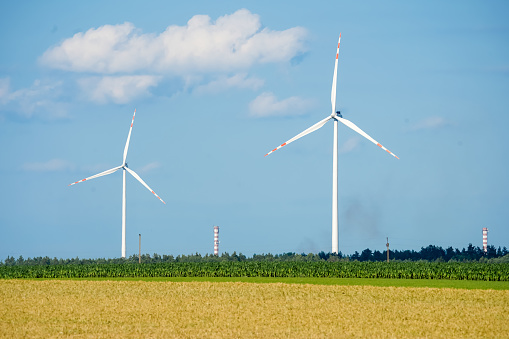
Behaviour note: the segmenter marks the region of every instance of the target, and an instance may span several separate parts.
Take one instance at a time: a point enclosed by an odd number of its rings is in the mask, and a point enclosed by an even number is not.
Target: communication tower
[[[214,226],[214,255],[216,255],[217,256],[219,252],[218,253],[219,239],[219,226]]]
[[[487,253],[488,241],[488,228],[484,227],[482,230],[483,238],[483,250],[485,254]]]

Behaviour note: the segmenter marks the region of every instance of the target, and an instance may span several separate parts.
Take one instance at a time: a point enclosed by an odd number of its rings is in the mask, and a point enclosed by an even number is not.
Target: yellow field
[[[155,282],[133,281],[58,281],[0,280],[0,338],[29,337],[79,337],[102,338],[114,337],[203,338],[272,338],[409,337],[450,338],[509,337],[509,291],[357,286],[336,286],[285,284],[259,284],[236,282]]]

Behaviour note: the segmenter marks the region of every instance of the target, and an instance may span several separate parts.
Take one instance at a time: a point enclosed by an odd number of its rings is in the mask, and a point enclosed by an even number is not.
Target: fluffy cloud
[[[37,172],[48,172],[61,171],[74,170],[75,166],[69,162],[65,160],[59,159],[52,159],[45,162],[41,162],[25,163],[21,168],[26,171]]]
[[[237,74],[230,77],[225,76],[221,76],[217,79],[212,81],[205,85],[198,86],[195,90],[195,92],[200,94],[205,93],[217,93],[232,88],[251,89],[256,90],[260,88],[264,85],[264,80],[257,78],[250,78],[244,73],[240,73],[242,74]]]
[[[0,78],[0,104],[4,104],[8,102],[10,99],[9,100],[10,86],[10,80],[7,78]]]
[[[358,147],[360,143],[361,139],[360,137],[354,136],[355,137],[351,137],[344,142],[339,149],[339,153],[344,154],[344,153],[348,153],[352,151]]]
[[[141,174],[141,173],[145,173],[161,168],[161,164],[160,163],[156,161],[148,164],[144,166],[138,170],[136,171]]]
[[[281,31],[274,31],[267,28],[262,28],[259,16],[245,9],[241,9],[230,15],[225,15],[212,22],[208,15],[197,15],[191,18],[185,26],[171,25],[161,34],[143,34],[130,23],[115,25],[107,25],[90,29],[84,33],[78,33],[46,51],[40,58],[41,63],[52,68],[77,72],[90,72],[99,74],[138,73],[150,73],[157,72],[175,74],[222,72],[248,68],[254,64],[280,62],[288,61],[304,52],[305,28],[295,27]]]
[[[311,102],[296,96],[285,99],[279,101],[273,93],[268,92],[264,92],[252,101],[249,105],[250,115],[256,117],[279,116],[288,116],[304,114],[311,106]]]
[[[445,121],[447,120],[442,117],[434,116],[432,116],[418,122],[412,126],[410,128],[411,131],[426,130],[432,130],[441,128],[449,125],[449,122]]]
[[[100,77],[91,77],[80,79],[79,78],[78,83],[82,90],[89,99],[97,103],[102,103],[113,102],[119,104],[123,104],[140,97],[150,96],[149,88],[156,86],[161,77],[154,76],[141,75],[139,76],[120,76],[114,77],[110,76]]]
[[[44,119],[56,119],[65,117],[67,114],[66,104],[58,100],[62,89],[62,82],[56,82],[35,80],[30,87],[17,90],[12,90],[10,84],[10,78],[0,78],[0,111],[14,113],[23,118],[27,118],[38,117]]]
[[[304,43],[308,32],[303,27],[295,27],[280,31],[263,28],[259,16],[245,9],[241,9],[231,14],[222,16],[213,21],[208,15],[195,15],[184,26],[170,25],[162,33],[144,33],[129,22],[116,25],[106,25],[80,32],[45,51],[38,61],[43,65],[50,68],[76,73],[75,80],[84,98],[100,104],[111,102],[122,104],[141,97],[150,96],[152,89],[165,83],[183,80],[183,90],[190,90],[196,93],[215,93],[233,88],[256,90],[264,86],[264,80],[246,75],[248,69],[256,64],[287,62],[305,53]],[[0,96],[5,91],[0,82]]]

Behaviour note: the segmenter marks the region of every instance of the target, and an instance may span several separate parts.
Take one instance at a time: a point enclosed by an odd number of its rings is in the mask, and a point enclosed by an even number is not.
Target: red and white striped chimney
[[[217,256],[219,252],[218,253],[219,239],[219,226],[214,226],[214,255],[216,255]]]
[[[487,253],[488,239],[488,228],[484,227],[482,230],[483,236],[483,249],[484,253]]]

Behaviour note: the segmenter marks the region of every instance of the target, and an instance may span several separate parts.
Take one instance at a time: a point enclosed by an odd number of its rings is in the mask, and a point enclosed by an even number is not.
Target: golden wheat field
[[[101,338],[122,337],[173,338],[300,338],[409,337],[450,338],[509,337],[509,290],[474,290],[423,288],[289,284],[277,283],[261,284],[237,282],[160,282],[148,281],[0,280],[0,336],[6,338],[33,337],[48,338],[52,337]]]

